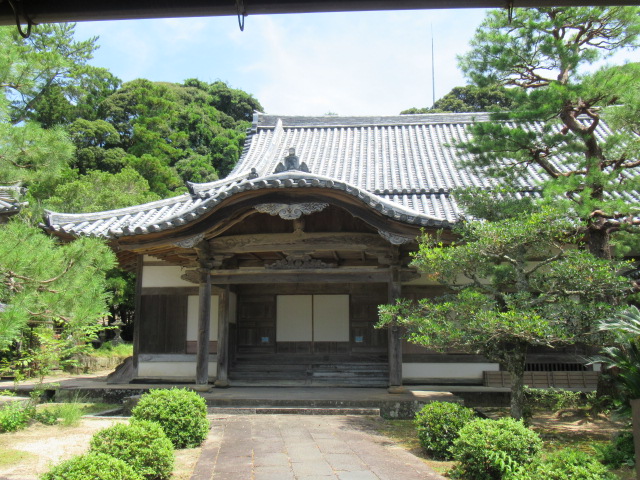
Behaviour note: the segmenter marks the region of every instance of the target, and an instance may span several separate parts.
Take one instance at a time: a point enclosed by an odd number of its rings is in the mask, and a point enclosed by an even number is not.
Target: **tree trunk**
[[[510,407],[511,417],[517,420],[522,420],[524,413],[525,402],[524,379],[524,374],[526,358],[526,349],[521,349],[520,351],[512,352],[510,356],[507,368],[510,374],[511,380],[511,392]]]
[[[605,227],[600,227],[593,224],[588,227],[588,246],[589,252],[597,258],[606,259],[611,259],[611,255],[609,237],[609,233]]]

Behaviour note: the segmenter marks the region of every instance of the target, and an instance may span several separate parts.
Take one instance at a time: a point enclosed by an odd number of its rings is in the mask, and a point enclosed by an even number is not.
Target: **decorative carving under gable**
[[[318,259],[314,259],[309,255],[288,255],[285,259],[279,260],[272,264],[265,265],[265,269],[276,269],[280,270],[297,269],[314,269],[337,268],[337,264],[330,264]]]
[[[201,233],[179,241],[174,242],[174,245],[181,248],[192,248],[199,244],[205,237],[205,233]]]
[[[199,284],[200,282],[200,273],[196,270],[188,270],[183,274],[182,274],[180,278],[185,281],[195,284]]]
[[[414,241],[414,238],[395,234],[384,230],[378,230],[379,235],[393,245],[402,245]]]
[[[312,213],[318,212],[323,210],[330,205],[326,203],[309,203],[291,204],[271,203],[257,204],[254,209],[260,213],[267,213],[273,216],[278,215],[283,219],[288,220],[294,220],[299,218],[303,215],[308,215]]]

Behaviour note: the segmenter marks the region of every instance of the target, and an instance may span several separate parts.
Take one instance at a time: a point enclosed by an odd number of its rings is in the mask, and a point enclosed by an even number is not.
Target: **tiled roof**
[[[345,191],[388,217],[417,226],[448,227],[458,221],[461,212],[450,193],[453,189],[472,186],[489,189],[497,185],[495,180],[482,177],[479,173],[456,168],[456,159],[463,155],[452,145],[468,138],[467,127],[470,123],[487,119],[487,114],[438,114],[383,117],[305,117],[256,114],[241,157],[237,165],[227,178],[210,183],[188,184],[189,194],[125,209],[88,214],[63,214],[47,212],[46,229],[77,235],[114,237],[142,234],[170,229],[193,221],[227,198],[246,190],[295,189],[313,187]],[[273,173],[292,148],[309,171],[285,171]],[[520,179],[522,194],[532,194],[542,178],[532,169],[529,176]],[[602,137],[610,135],[608,127],[601,122],[596,134]],[[530,128],[539,129],[542,125],[532,124]]]
[[[12,214],[18,212],[25,203],[20,200],[25,191],[25,189],[19,186],[0,186],[0,215]]]

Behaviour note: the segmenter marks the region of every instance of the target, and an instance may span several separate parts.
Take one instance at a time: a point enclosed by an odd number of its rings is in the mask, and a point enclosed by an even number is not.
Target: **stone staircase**
[[[386,387],[388,382],[388,363],[377,356],[358,356],[291,355],[263,354],[255,355],[237,355],[232,364],[229,373],[230,380],[234,386],[334,386],[367,387]]]

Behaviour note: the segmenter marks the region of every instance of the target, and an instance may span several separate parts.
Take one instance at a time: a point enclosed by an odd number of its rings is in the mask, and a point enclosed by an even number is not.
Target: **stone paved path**
[[[396,446],[385,437],[377,435],[366,427],[362,417],[351,416],[267,415],[216,415],[212,421],[212,428],[191,480],[314,480],[318,479],[363,480],[445,480],[418,458]]]

